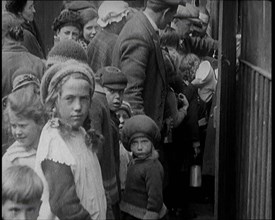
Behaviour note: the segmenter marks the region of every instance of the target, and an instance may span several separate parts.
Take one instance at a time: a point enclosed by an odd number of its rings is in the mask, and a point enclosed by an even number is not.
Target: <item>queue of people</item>
[[[7,0],[2,16],[2,219],[79,220],[93,219],[128,220],[146,219],[167,220],[173,215],[182,219],[193,219],[188,209],[190,194],[189,190],[190,170],[195,158],[198,164],[203,167],[203,153],[209,149],[205,142],[208,124],[212,109],[217,79],[213,62],[219,43],[206,33],[210,15],[205,6],[196,7],[188,0],[147,0],[146,6],[142,9],[131,8],[126,1],[103,1],[99,4],[94,1],[65,1],[60,14],[53,20],[54,44],[48,54],[44,54],[44,47],[34,21],[35,8],[33,0]]]

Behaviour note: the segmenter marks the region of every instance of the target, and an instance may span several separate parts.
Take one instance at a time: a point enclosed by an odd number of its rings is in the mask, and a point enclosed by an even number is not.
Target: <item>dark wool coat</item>
[[[129,102],[133,110],[134,114],[140,113],[144,113],[153,119],[161,129],[162,128],[165,101],[167,93],[167,76],[165,70],[161,49],[160,48],[159,37],[151,24],[143,12],[137,12],[132,19],[127,22],[120,33],[113,52],[113,65],[121,69],[126,75],[128,80],[128,84],[125,90],[124,99]]]
[[[45,65],[41,59],[35,56],[28,52],[28,50],[17,42],[8,41],[10,42],[6,44],[2,47],[2,97],[3,97],[10,93],[12,89],[12,85],[13,75],[15,71],[21,67],[29,68],[29,69],[33,70],[33,72],[37,74],[38,79],[41,80],[42,76],[44,73],[45,69]]]
[[[42,59],[46,59],[46,56],[44,46],[42,41],[37,27],[35,23],[30,23],[24,22],[22,25],[23,29],[24,39],[22,44],[25,46],[30,53]]]
[[[110,196],[113,204],[117,203],[119,200],[118,186],[118,182],[116,177],[115,162],[113,145],[112,134],[111,121],[110,112],[107,101],[105,93],[99,92],[96,85],[96,89],[93,98],[90,110],[89,111],[89,115],[91,122],[91,127],[96,130],[100,132],[104,137],[104,143],[102,149],[99,149],[98,153],[98,157],[101,167],[104,187],[106,191]]]
[[[112,54],[114,46],[119,35],[106,31],[107,30],[103,30],[98,33],[94,37],[89,44],[87,48],[88,62],[93,71],[95,72],[102,67],[107,66],[111,66],[112,62]]]

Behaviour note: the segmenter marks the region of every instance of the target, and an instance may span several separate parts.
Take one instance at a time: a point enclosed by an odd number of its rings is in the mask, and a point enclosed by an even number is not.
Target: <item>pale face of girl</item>
[[[83,30],[83,37],[89,42],[93,39],[96,34],[100,29],[100,27],[97,23],[97,18],[93,18],[95,19],[91,20],[84,25]]]
[[[69,78],[64,84],[61,89],[61,92],[57,100],[56,107],[60,118],[70,125],[71,125],[73,129],[77,130],[82,125],[88,114],[88,110],[90,106],[91,102],[90,91],[90,85],[86,80],[82,79]]]
[[[36,12],[34,6],[34,2],[32,0],[28,0],[21,14],[22,17],[26,20],[30,22],[32,22],[34,19],[34,13]]]
[[[17,141],[21,144],[26,147],[32,147],[36,148],[38,143],[41,131],[43,126],[36,123],[33,119],[29,119],[22,117],[18,117],[14,112],[10,110],[8,113],[11,127],[11,131],[14,138]]]
[[[137,157],[141,159],[146,158],[152,151],[152,144],[150,140],[146,137],[145,136],[143,137],[139,137],[135,138],[132,140],[130,148],[131,148],[131,152]]]

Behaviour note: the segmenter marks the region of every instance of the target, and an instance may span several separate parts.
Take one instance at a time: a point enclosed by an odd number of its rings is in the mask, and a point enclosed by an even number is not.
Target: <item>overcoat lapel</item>
[[[164,84],[166,84],[166,73],[164,65],[164,62],[162,54],[160,47],[160,42],[159,37],[151,24],[145,15],[141,12],[140,11],[140,16],[139,16],[142,22],[142,23],[152,38],[149,39],[153,39],[151,43],[153,44],[156,50],[156,55],[160,73],[162,79]]]

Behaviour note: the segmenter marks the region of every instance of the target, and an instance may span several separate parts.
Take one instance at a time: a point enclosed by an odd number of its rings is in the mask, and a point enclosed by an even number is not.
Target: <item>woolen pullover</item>
[[[159,161],[154,155],[144,160],[138,159],[133,159],[130,163],[128,167],[126,182],[125,191],[123,195],[122,201],[120,205],[121,210],[137,218],[142,219],[146,215],[147,217],[152,216],[152,218],[159,216],[155,219],[165,216],[166,208],[163,203],[162,188],[164,173],[162,165]]]

